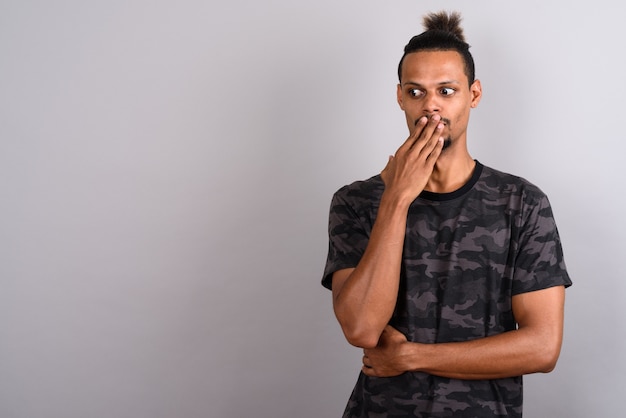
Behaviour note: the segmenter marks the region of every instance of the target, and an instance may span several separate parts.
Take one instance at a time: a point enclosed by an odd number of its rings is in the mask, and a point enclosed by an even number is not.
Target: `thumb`
[[[383,332],[387,334],[389,338],[393,338],[406,339],[406,336],[395,328],[390,325],[387,325],[384,330]]]

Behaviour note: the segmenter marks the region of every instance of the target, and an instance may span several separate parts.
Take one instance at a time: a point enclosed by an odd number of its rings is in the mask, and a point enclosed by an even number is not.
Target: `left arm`
[[[440,376],[459,379],[497,379],[539,372],[547,373],[553,370],[559,357],[563,334],[565,286],[556,286],[541,290],[519,294],[512,298],[512,309],[518,325],[518,329],[493,336],[465,342],[430,344],[408,342],[404,335],[390,326],[386,327],[376,348],[364,349],[363,372],[369,376],[385,377],[398,375],[408,371],[418,371]]]

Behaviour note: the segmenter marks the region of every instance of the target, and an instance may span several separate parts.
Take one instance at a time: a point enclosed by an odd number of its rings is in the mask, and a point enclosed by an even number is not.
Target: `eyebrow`
[[[444,85],[455,84],[460,84],[460,82],[456,80],[445,80],[447,81],[442,81],[437,83],[438,86]],[[402,86],[406,86],[409,85],[419,87],[424,87],[420,83],[409,81],[402,83]]]

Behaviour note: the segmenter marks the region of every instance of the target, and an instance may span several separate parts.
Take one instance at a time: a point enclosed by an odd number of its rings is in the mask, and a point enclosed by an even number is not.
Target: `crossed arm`
[[[461,379],[496,379],[538,372],[551,372],[555,366],[561,349],[563,321],[564,286],[557,286],[546,289],[522,294],[513,297],[513,309],[519,325],[518,329],[493,336],[466,342],[434,344],[424,344],[408,342],[403,334],[389,326],[385,328],[376,347],[364,349],[363,372],[370,376],[384,377],[398,375],[407,371],[420,371],[445,377]]]
[[[430,344],[409,342],[403,334],[388,325],[382,325],[383,319],[389,320],[394,309],[385,311],[376,304],[362,311],[364,321],[352,329],[362,329],[355,337],[345,330],[351,323],[345,317],[339,321],[351,344],[364,348],[363,365],[362,371],[369,376],[385,377],[398,375],[408,371],[419,371],[445,377],[461,379],[495,379],[539,372],[550,372],[555,366],[560,353],[563,331],[565,291],[563,285],[513,296],[512,305],[514,315],[518,323],[518,329],[493,336],[465,342]],[[354,273],[356,269],[339,270],[333,277],[333,289],[336,284],[335,280],[344,281]],[[382,314],[376,322],[376,315],[367,316],[366,311]],[[335,301],[335,312],[342,312]],[[366,304],[367,297],[360,299]],[[381,291],[373,290],[375,296]],[[379,299],[378,304],[383,305],[383,301]]]

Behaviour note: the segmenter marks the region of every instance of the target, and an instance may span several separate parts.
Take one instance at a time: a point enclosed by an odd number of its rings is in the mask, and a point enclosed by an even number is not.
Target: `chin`
[[[442,150],[446,150],[447,149],[452,145],[452,141],[451,138],[447,137],[449,138],[444,139],[443,147]]]

